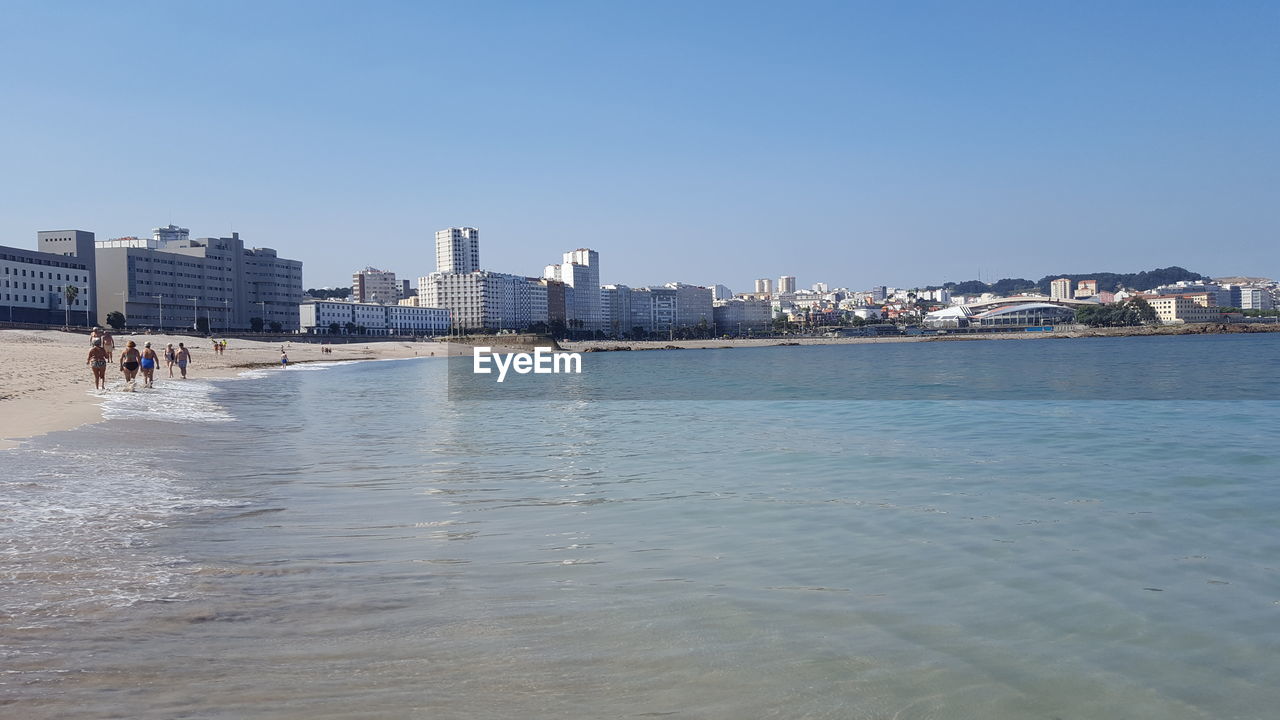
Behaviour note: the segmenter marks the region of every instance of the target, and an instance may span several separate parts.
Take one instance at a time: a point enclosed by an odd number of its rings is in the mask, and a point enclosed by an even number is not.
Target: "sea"
[[[159,381],[153,392],[110,393],[102,423],[40,437],[0,454],[0,718],[423,718],[817,718],[1013,720],[1275,718],[1280,690],[1280,334],[891,343],[582,354],[582,374],[474,376],[469,358],[302,364],[224,381]]]

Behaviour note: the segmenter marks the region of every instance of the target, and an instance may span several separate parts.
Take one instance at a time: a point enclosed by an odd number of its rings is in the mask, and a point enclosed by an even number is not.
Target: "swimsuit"
[[[97,360],[92,362],[92,368],[105,368],[108,362],[104,360]]]
[[[130,372],[133,372],[137,370],[139,363],[135,361],[127,361],[122,364],[122,368]]]
[[[144,357],[141,361],[141,368],[145,370],[149,370],[155,368],[155,362],[150,358]]]

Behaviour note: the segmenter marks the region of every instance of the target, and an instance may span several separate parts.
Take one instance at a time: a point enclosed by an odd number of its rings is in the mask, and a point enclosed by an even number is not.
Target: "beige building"
[[[1221,314],[1217,307],[1212,307],[1206,294],[1198,295],[1154,296],[1144,298],[1153,309],[1162,324],[1174,324],[1208,322],[1217,320]]]

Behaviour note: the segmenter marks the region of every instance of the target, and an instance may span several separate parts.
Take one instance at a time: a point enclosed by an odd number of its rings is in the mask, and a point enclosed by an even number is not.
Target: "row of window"
[[[28,270],[24,268],[21,269],[21,273],[18,272],[19,268],[12,268],[8,266],[4,267],[5,275],[28,277]],[[38,271],[32,270],[29,276],[35,278],[42,279],[46,279],[46,275],[45,271]],[[63,274],[49,271],[47,279],[63,281]],[[66,280],[74,282],[82,282],[81,276],[68,273]]]

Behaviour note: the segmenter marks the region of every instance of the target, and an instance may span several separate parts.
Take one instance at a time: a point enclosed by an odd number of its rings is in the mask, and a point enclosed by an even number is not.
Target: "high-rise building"
[[[720,284],[715,284],[711,286],[713,301],[726,300],[732,299],[734,295],[731,289],[724,285]]]
[[[212,329],[250,329],[259,322],[267,329],[278,323],[282,331],[297,331],[300,319],[298,307],[302,297],[302,261],[280,258],[272,248],[247,248],[236,232],[231,237],[170,240],[127,238],[95,242],[95,262],[99,269],[95,297],[100,314],[121,311],[130,327],[197,327],[202,319]]]
[[[480,269],[479,252],[479,230],[471,227],[451,227],[436,232],[436,271],[440,273],[469,273]]]
[[[755,293],[759,295],[771,295],[773,292],[773,284],[771,279],[767,278],[763,278],[755,280]]]
[[[780,276],[778,279],[777,290],[778,294],[784,294],[795,293],[796,289],[796,278],[793,276]]]
[[[543,278],[560,281],[573,289],[572,310],[568,321],[577,321],[579,329],[590,331],[603,330],[606,324],[602,316],[600,302],[600,268],[598,251],[581,248],[564,253],[562,263],[545,266]]]
[[[1050,292],[1051,299],[1072,299],[1072,284],[1070,278],[1060,278],[1051,281],[1050,286],[1051,294]]]
[[[396,304],[401,297],[402,286],[397,280],[394,272],[381,270],[371,267],[367,267],[354,273],[352,277],[352,297],[354,302],[363,303]]]

